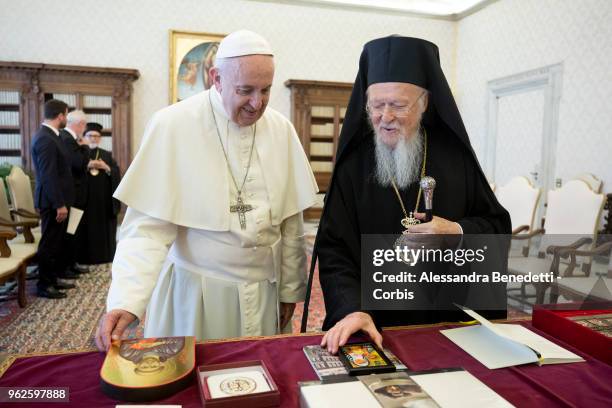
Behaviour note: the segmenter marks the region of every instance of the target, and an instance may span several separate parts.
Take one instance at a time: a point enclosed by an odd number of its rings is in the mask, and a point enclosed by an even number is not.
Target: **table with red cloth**
[[[412,370],[417,371],[456,367],[463,367],[511,403],[519,407],[612,407],[612,367],[544,334],[531,326],[529,321],[520,322],[541,335],[582,356],[587,361],[583,363],[548,365],[543,366],[531,365],[490,370],[474,359],[441,334],[439,330],[457,326],[452,324],[443,324],[386,329],[384,333],[384,345],[391,350]],[[105,354],[90,350],[81,352],[18,356],[7,361],[0,367],[0,387],[69,387],[70,404],[53,403],[53,407],[65,406],[84,407],[113,407],[120,402],[111,399],[101,392],[99,381],[99,373]],[[316,376],[302,350],[305,345],[318,344],[321,340],[321,333],[299,335],[283,335],[267,337],[218,340],[199,343],[196,347],[196,356],[198,365],[250,360],[263,360],[280,390],[282,407],[297,407],[299,398],[298,381],[317,380]],[[169,398],[154,404],[179,404],[185,407],[200,407],[201,402],[194,375],[193,385]],[[11,403],[6,406],[24,407],[49,406],[42,404]]]

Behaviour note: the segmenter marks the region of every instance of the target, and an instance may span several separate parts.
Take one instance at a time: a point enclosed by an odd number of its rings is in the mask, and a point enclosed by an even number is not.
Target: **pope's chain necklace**
[[[243,202],[242,194],[248,175],[251,166],[253,154],[256,132],[256,122],[253,126],[253,131],[252,140],[250,148],[249,158],[244,177],[239,188],[230,165],[228,154],[223,143],[217,122],[210,95],[211,91],[209,91],[209,101],[211,106],[211,110],[216,131],[225,159],[232,181],[237,191],[236,205],[230,205],[230,212],[236,212],[238,213],[241,229],[246,229],[246,220],[245,213],[252,210],[254,207]],[[229,136],[229,119],[227,122],[226,136]],[[229,149],[229,141],[228,143],[228,151]]]

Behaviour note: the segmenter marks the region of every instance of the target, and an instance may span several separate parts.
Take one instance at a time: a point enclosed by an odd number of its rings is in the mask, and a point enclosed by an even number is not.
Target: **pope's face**
[[[393,82],[371,84],[367,89],[367,110],[376,135],[383,143],[391,148],[395,148],[400,138],[411,138],[419,128],[421,116],[427,105],[427,92],[422,88],[413,84]]]
[[[274,65],[272,56],[258,55],[251,55],[231,59],[224,65],[221,71],[214,69],[210,72],[213,74],[215,86],[221,95],[223,106],[233,122],[241,126],[249,126],[255,123],[263,114],[268,103],[274,74]]]

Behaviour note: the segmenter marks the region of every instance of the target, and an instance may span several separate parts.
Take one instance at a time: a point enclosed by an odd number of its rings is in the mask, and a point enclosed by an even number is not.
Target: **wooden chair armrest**
[[[511,237],[512,240],[525,240],[530,239],[538,235],[541,235],[545,233],[545,229],[537,229],[527,234],[513,235]]]
[[[38,221],[31,221],[17,222],[12,220],[8,220],[4,218],[0,217],[0,226],[15,227],[25,227],[34,228],[38,226]]]
[[[608,252],[612,251],[612,241],[609,241],[591,250],[581,250],[572,248],[568,248],[561,251],[561,256],[565,258],[569,255],[574,261],[576,256],[590,256],[604,254]]]
[[[524,231],[528,231],[530,227],[527,225],[521,225],[512,231],[512,235],[515,235],[520,233]]]
[[[7,241],[16,237],[16,232],[11,228],[0,228],[0,257],[7,258],[11,256],[11,250],[9,246]]]
[[[20,216],[28,218],[32,218],[39,219],[40,217],[40,215],[35,213],[33,213],[24,209],[11,209],[11,212]]]
[[[604,254],[608,252],[612,251],[612,240],[611,242],[607,242],[591,250],[580,250],[576,248],[569,248],[563,249],[558,252],[559,256],[566,259],[569,255],[570,261],[563,275],[565,277],[570,277],[574,276],[573,272],[577,265],[577,256],[591,256],[600,254]],[[587,266],[586,268],[584,263],[582,269],[587,278],[590,274],[590,264],[585,265]]]
[[[35,238],[30,229],[38,226],[38,221],[29,221],[21,222],[9,221],[5,219],[0,217],[0,226],[9,227],[21,227],[23,228],[22,232],[24,237],[25,243],[35,243]]]
[[[580,247],[584,245],[592,243],[592,238],[583,237],[571,244],[563,246],[551,245],[546,249],[546,253],[551,254],[558,254],[564,258],[566,258],[565,252],[568,250],[576,250]]]
[[[13,229],[6,228],[2,228],[1,230],[0,228],[0,240],[2,239],[9,240],[15,238],[17,234]]]

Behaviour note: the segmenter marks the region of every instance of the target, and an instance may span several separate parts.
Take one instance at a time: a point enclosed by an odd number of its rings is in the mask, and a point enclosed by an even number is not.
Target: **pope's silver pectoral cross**
[[[243,203],[242,196],[238,195],[236,204],[230,206],[230,212],[234,213],[238,213],[240,225],[242,230],[246,230],[246,220],[245,213],[254,209],[252,205]]]

